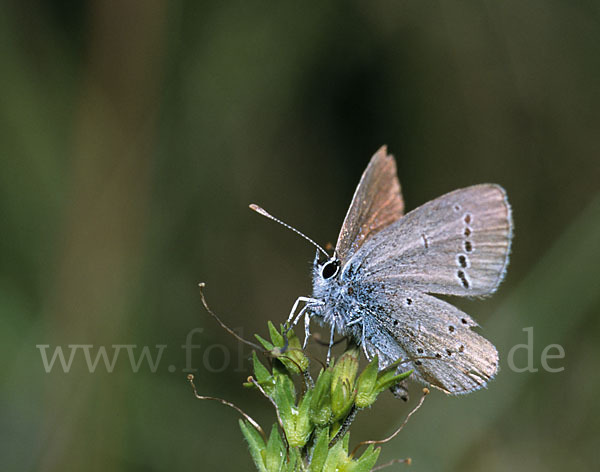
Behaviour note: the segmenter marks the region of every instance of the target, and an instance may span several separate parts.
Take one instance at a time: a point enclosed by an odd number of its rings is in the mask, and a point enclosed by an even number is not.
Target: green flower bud
[[[358,408],[362,409],[372,405],[377,397],[378,393],[376,390],[376,386],[378,374],[378,358],[377,354],[360,375],[357,382],[357,391],[355,403]]]
[[[359,353],[358,348],[354,347],[344,353],[334,367],[331,388],[331,398],[332,410],[334,419],[341,419],[347,414],[353,405],[356,393],[355,388],[355,382],[358,369],[358,359]]]

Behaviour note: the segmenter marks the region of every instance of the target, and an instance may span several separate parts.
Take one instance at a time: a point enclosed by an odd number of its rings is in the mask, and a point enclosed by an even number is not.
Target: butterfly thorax
[[[312,310],[316,318],[324,325],[333,326],[338,333],[344,336],[348,335],[359,341],[362,333],[362,326],[360,322],[360,305],[352,285],[348,284],[344,272],[339,267],[339,262],[334,258],[324,262],[320,262],[317,257],[313,266],[313,298],[322,301],[321,305]]]

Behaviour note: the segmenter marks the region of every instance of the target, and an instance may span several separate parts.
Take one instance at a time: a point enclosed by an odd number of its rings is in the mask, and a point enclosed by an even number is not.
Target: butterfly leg
[[[290,330],[297,325],[299,321],[302,317],[308,310],[310,306],[311,305],[307,304],[301,309],[295,317],[291,324],[287,325],[287,330]]]
[[[365,330],[366,328],[363,317],[359,317],[347,323],[346,327],[349,327],[359,323],[362,323],[360,327],[361,331],[360,342],[360,344],[367,359],[370,360],[370,358],[366,348],[365,339]]]
[[[363,321],[363,319],[364,318],[360,317],[353,320],[346,324],[347,327],[354,325]],[[362,330],[362,336],[361,340],[365,341],[364,340],[364,325],[363,323]]]
[[[285,325],[291,328],[296,325],[300,318],[306,306],[301,311],[299,315],[295,315],[296,311],[301,303],[312,304],[322,304],[321,300],[313,299],[315,298],[300,296],[302,297],[298,297],[293,305]]]
[[[364,322],[362,325],[361,342],[361,346],[365,355],[365,357],[370,363],[373,357],[368,351],[366,342],[366,335],[365,333],[366,329],[366,325]]]
[[[365,341],[365,331],[366,327],[364,322],[362,326],[361,343],[362,347],[365,354],[365,356],[370,362],[369,356],[367,351],[367,347]]]
[[[313,314],[308,311],[307,310],[304,316],[304,327],[305,335],[303,345],[303,349],[305,349],[307,345],[310,335],[311,335],[310,330],[310,320]]]
[[[326,361],[326,365],[329,366],[331,357],[331,352],[333,344],[335,329],[335,319],[331,324],[331,331],[329,344]]]
[[[364,346],[365,336],[365,325],[363,317],[359,317],[355,319],[346,324],[346,327],[349,327],[359,323],[362,323],[360,329],[361,329],[361,333],[360,344]]]

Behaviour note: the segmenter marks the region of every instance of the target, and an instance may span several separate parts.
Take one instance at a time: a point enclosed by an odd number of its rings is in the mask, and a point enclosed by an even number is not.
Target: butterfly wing
[[[370,357],[378,353],[381,368],[398,359],[413,359],[401,366],[402,370],[414,369],[414,376],[419,380],[451,394],[463,394],[483,387],[496,374],[498,367],[498,355],[494,346],[487,340],[472,330],[476,324],[474,320],[457,308],[432,296],[415,291],[397,290],[378,291],[372,292],[378,294],[369,305],[371,314],[365,327],[365,348]]]
[[[505,191],[500,186],[492,184],[481,184],[453,191],[419,207],[376,234],[364,244],[347,265],[361,279],[375,279],[385,281],[389,284],[407,289],[428,293],[468,296],[478,296],[490,294],[497,288],[503,278],[508,261],[512,235],[512,217]]]
[[[396,170],[396,165],[393,156],[387,154],[387,148],[383,145],[372,158],[363,174],[357,187],[340,232],[336,246],[336,253],[343,265],[361,246],[366,240],[387,226],[399,219],[403,215],[404,206]]]

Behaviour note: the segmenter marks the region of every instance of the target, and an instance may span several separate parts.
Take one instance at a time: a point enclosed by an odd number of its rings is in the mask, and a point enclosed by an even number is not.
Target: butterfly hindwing
[[[483,387],[496,374],[498,367],[498,355],[494,345],[471,329],[477,325],[471,317],[452,305],[429,295],[417,292],[395,290],[382,296],[380,291],[370,304],[370,331],[381,334],[365,339],[367,352],[377,353],[382,361],[382,367],[400,358],[410,360],[401,366],[402,370],[414,369],[414,376],[419,380],[451,394],[463,394]]]

